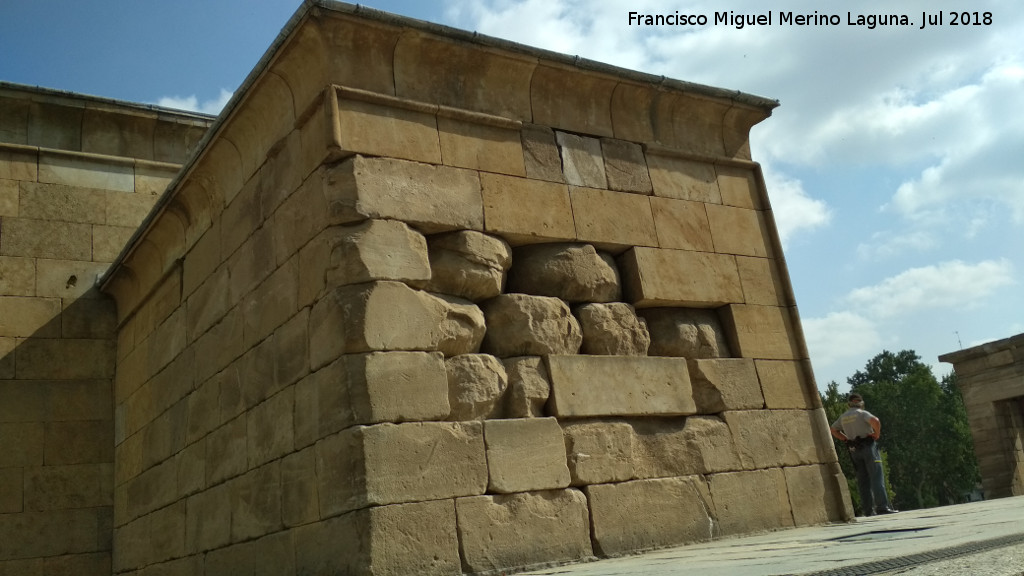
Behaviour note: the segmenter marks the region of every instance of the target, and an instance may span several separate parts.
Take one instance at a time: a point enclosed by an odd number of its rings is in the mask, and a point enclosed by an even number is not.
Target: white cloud
[[[833,371],[836,365],[845,361],[862,359],[876,353],[881,350],[882,339],[874,321],[852,312],[845,311],[830,313],[822,318],[804,318],[802,322],[810,354],[816,369],[823,373]]]
[[[159,98],[157,102],[158,106],[215,115],[219,114],[220,112],[233,95],[233,93],[224,89],[221,89],[218,97],[211,100],[205,100],[200,103],[197,96],[193,95],[185,97],[175,96],[167,96]]]
[[[909,252],[921,252],[936,247],[938,240],[932,232],[925,230],[911,230],[900,233],[894,233],[890,231],[882,231],[876,232],[871,235],[870,241],[861,243],[857,247],[858,257],[866,261],[874,261],[904,255]]]
[[[971,265],[958,260],[945,262],[935,265],[909,269],[895,276],[890,277],[877,284],[852,290],[846,298],[856,308],[865,310],[875,317],[884,318],[907,314],[924,309],[945,308],[961,309],[976,306],[998,289],[1014,283],[1012,262],[1004,259],[996,261],[984,261]]]
[[[773,213],[783,247],[798,231],[811,230],[825,226],[830,222],[832,215],[825,201],[812,198],[805,192],[801,181],[775,171],[766,165],[762,166],[767,189],[769,193]]]

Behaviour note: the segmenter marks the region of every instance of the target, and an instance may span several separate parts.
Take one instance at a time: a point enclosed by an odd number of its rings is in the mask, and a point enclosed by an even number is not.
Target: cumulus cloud
[[[978,305],[981,301],[994,293],[997,289],[1014,283],[1012,263],[1004,259],[996,261],[991,260],[970,264],[957,260],[949,261],[934,265],[909,269],[874,285],[858,288],[849,293],[846,300],[855,307],[869,311],[871,315],[882,318],[911,313],[924,309],[947,308],[967,308]]]
[[[764,176],[781,241],[784,248],[797,232],[811,230],[825,226],[830,222],[832,214],[826,203],[822,200],[811,198],[804,189],[801,181],[776,171],[766,165],[762,167]]]
[[[219,114],[223,108],[230,99],[233,93],[222,88],[217,98],[200,102],[196,95],[192,95],[184,97],[178,96],[169,96],[161,97],[157,102],[158,106],[215,115]]]
[[[814,361],[816,368],[828,369],[843,361],[863,358],[878,352],[882,345],[882,340],[876,323],[867,317],[848,311],[830,313],[823,317],[815,318],[804,318],[802,322],[810,354]]]
[[[938,243],[936,236],[930,230],[912,230],[895,233],[889,230],[872,233],[869,241],[860,243],[857,247],[857,254],[860,259],[866,261],[875,261],[903,255],[909,252],[921,252],[936,247]]]

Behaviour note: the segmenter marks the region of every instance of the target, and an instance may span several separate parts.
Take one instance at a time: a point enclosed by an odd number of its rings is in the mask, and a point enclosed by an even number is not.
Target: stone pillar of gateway
[[[761,171],[750,158],[748,131],[778,104],[764,98],[664,79],[337,2],[306,2],[256,67],[104,280],[103,289],[116,298],[119,322],[115,387],[114,573],[147,573],[146,566],[195,574],[453,574],[494,572],[850,518],[849,500],[819,401]]]

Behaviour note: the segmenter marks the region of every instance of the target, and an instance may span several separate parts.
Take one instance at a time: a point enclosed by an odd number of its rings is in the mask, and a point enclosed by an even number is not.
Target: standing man
[[[863,512],[866,516],[894,513],[889,501],[885,486],[881,457],[876,442],[880,435],[881,425],[879,419],[865,410],[863,398],[858,393],[851,393],[848,397],[849,409],[838,418],[830,427],[832,436],[846,443],[849,448],[855,471]]]

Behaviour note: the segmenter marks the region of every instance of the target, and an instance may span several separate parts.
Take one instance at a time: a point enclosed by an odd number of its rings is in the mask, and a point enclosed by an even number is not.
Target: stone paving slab
[[[860,518],[852,523],[794,529],[738,538],[725,539],[709,543],[658,550],[639,555],[527,572],[530,576],[553,575],[578,576],[678,576],[693,574],[704,576],[759,576],[810,575],[816,573],[842,573],[846,567],[850,574],[911,574],[921,576],[948,573],[935,570],[948,566],[950,574],[999,574],[1009,576],[1024,574],[1020,553],[1024,548],[1024,496],[868,518]],[[861,568],[864,564],[891,561],[893,568],[881,571]],[[973,558],[992,569],[968,571],[966,560]],[[916,565],[900,559],[917,555],[912,561],[922,561]],[[962,552],[955,556],[942,556],[957,551]],[[927,560],[926,556],[941,557],[937,560]]]

